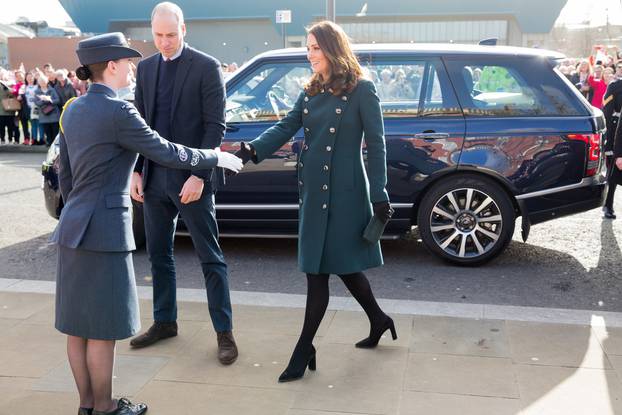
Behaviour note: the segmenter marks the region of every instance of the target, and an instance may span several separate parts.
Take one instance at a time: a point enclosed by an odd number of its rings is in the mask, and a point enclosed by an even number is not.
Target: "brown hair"
[[[329,79],[325,80],[319,73],[314,73],[309,81],[304,88],[307,94],[314,96],[324,89],[330,89],[334,95],[339,95],[345,92],[351,92],[356,86],[359,80],[363,75],[362,69],[351,47],[348,37],[342,28],[336,24],[330,21],[322,21],[307,29],[307,33],[313,35],[317,41],[318,45],[329,62],[330,72]]]
[[[93,82],[99,81],[103,78],[103,74],[108,65],[108,62],[93,63],[95,64],[84,65],[76,69],[76,76],[81,80],[86,81],[87,79]]]

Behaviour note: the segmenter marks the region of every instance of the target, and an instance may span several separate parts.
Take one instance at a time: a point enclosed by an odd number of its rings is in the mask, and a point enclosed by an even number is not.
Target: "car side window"
[[[261,66],[246,76],[241,82],[237,83],[228,91],[226,117],[226,121],[231,123],[250,122],[274,122],[279,120],[287,114],[293,107],[298,96],[303,90],[303,86],[311,76],[311,71],[307,62],[298,63],[270,63]]]
[[[390,61],[392,62],[372,61],[367,62],[362,62],[364,76],[374,82],[380,101],[384,118],[391,117],[417,116],[419,112],[419,103],[421,88],[425,66],[425,62],[421,61],[404,62]]]
[[[519,59],[505,59],[483,58],[476,62],[472,61],[447,59],[446,63],[455,86],[465,115],[478,117],[497,116],[507,117],[520,116],[543,116],[580,115],[581,111],[573,101],[567,90],[567,86],[555,75],[551,68],[538,61],[527,62]]]
[[[442,63],[436,60],[424,60],[400,61],[379,59],[364,62],[363,66],[366,77],[374,81],[381,103],[384,118],[401,117],[433,116],[452,115],[462,115],[450,83],[442,67],[436,67]]]

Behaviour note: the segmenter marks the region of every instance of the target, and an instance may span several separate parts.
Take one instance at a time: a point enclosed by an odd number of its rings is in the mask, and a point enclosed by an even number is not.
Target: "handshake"
[[[231,176],[238,173],[247,162],[252,159],[255,155],[254,149],[248,143],[242,142],[240,144],[240,149],[233,154],[221,152],[219,148],[216,149],[218,160],[217,166],[226,169],[225,176]]]

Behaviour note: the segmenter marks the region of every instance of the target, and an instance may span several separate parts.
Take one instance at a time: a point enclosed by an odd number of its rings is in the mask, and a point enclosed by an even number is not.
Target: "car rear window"
[[[569,116],[586,115],[586,110],[569,88],[567,83],[563,82],[547,62],[537,58],[475,57],[473,58],[446,58],[446,64],[465,115],[474,117]]]

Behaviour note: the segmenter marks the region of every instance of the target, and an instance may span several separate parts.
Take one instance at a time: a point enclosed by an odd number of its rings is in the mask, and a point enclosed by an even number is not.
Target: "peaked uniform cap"
[[[126,58],[143,57],[140,52],[130,47],[123,33],[119,32],[115,32],[94,36],[80,41],[76,50],[79,60],[82,65],[87,65]]]

